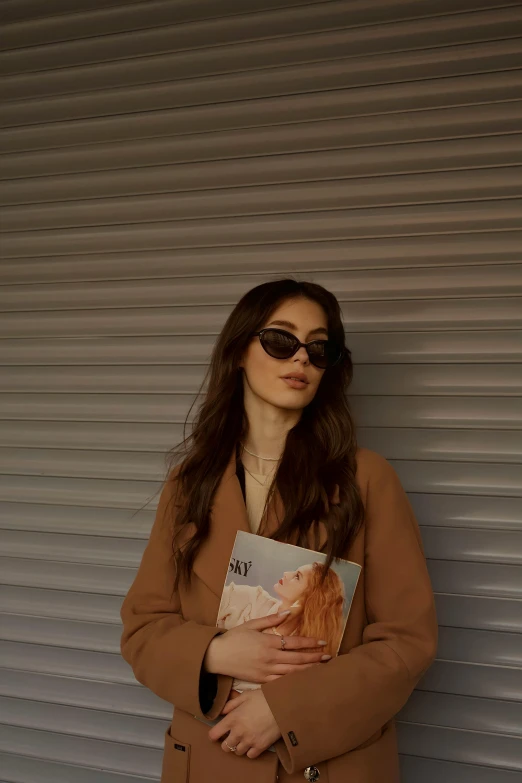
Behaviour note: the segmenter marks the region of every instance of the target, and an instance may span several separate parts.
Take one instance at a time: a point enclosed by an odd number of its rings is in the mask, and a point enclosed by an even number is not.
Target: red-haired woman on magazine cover
[[[175,707],[171,723],[165,732],[161,783],[287,783],[304,780],[337,783],[400,783],[395,717],[435,658],[438,636],[436,609],[419,528],[410,502],[392,465],[378,453],[358,445],[347,393],[354,372],[337,298],[321,285],[287,278],[264,283],[246,292],[232,310],[214,346],[192,432],[173,453],[150,534],[137,574],[120,608],[123,625],[121,651],[138,681]],[[271,613],[227,630],[216,625],[223,584],[238,529],[326,553],[326,569],[339,557],[358,563],[362,568],[337,657],[325,655],[318,636],[277,633],[289,616]],[[261,687],[238,694],[232,689],[234,679],[258,683]]]
[[[261,631],[286,637],[295,635],[323,640],[322,655],[330,658],[337,653],[344,627],[343,609],[345,600],[345,589],[341,579],[332,568],[325,569],[320,562],[305,563],[293,571],[285,572],[273,588],[280,598],[273,596],[260,585],[237,584],[232,582],[224,587],[217,619],[217,627],[230,630],[240,624],[276,613],[285,612],[285,619],[276,627],[272,626]],[[235,679],[232,687],[237,693],[260,687],[260,683],[256,683]]]

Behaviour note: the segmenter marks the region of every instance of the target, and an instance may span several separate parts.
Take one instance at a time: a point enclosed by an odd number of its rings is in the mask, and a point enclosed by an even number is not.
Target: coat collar
[[[210,513],[210,527],[209,534],[201,547],[195,560],[193,568],[195,574],[206,585],[219,601],[223,588],[237,531],[251,532],[245,503],[236,469],[236,448],[234,447],[215,494]],[[267,510],[267,518],[257,534],[268,537],[275,532],[284,516],[284,505],[277,487]],[[308,548],[315,550],[320,549],[326,541],[326,529],[324,523],[319,519],[318,530],[318,542],[314,541],[313,531],[310,531]],[[335,489],[330,499],[330,503],[339,503],[339,487],[335,484]]]

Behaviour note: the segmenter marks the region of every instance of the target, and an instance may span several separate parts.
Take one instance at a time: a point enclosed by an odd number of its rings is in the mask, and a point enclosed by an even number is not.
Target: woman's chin
[[[275,584],[274,585],[274,591],[277,595],[281,596],[280,590],[280,586],[279,582]]]

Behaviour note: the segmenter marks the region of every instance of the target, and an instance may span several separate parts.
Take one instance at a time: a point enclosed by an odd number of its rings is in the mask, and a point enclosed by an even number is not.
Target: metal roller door
[[[214,341],[230,309],[245,290],[267,279],[287,273],[327,285],[340,299],[356,370],[351,395],[362,444],[385,455],[398,471],[421,524],[441,624],[438,657],[397,719],[403,783],[516,783],[522,771],[522,551],[521,388],[522,4],[464,0],[349,0],[309,3],[299,0],[157,0],[125,3],[118,0],[3,0],[1,149],[2,255],[0,270],[0,534],[2,539],[0,629],[0,780],[15,783],[131,783],[158,780],[169,705],[138,684],[119,654],[120,604],[137,568],[151,525],[165,468],[164,453],[182,438],[182,423],[201,379]]]

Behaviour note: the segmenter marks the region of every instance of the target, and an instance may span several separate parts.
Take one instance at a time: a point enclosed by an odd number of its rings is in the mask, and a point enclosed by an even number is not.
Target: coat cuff
[[[208,648],[213,638],[219,634],[223,633],[223,629],[199,624],[189,620],[179,631],[183,632],[183,640],[178,639],[172,662],[172,671],[178,683],[182,681],[185,685],[176,689],[178,691],[175,706],[187,712],[200,719],[215,719],[221,712],[229,697],[233,681],[231,676],[219,674],[214,676],[204,670],[203,663]],[[211,706],[209,695],[215,693]]]
[[[310,765],[314,765],[353,749],[379,735],[382,727],[406,701],[413,688],[413,683],[395,652],[385,645],[361,645],[356,651],[303,671],[290,674],[262,685],[262,690],[282,736],[275,746],[281,762],[287,773],[292,774]]]

